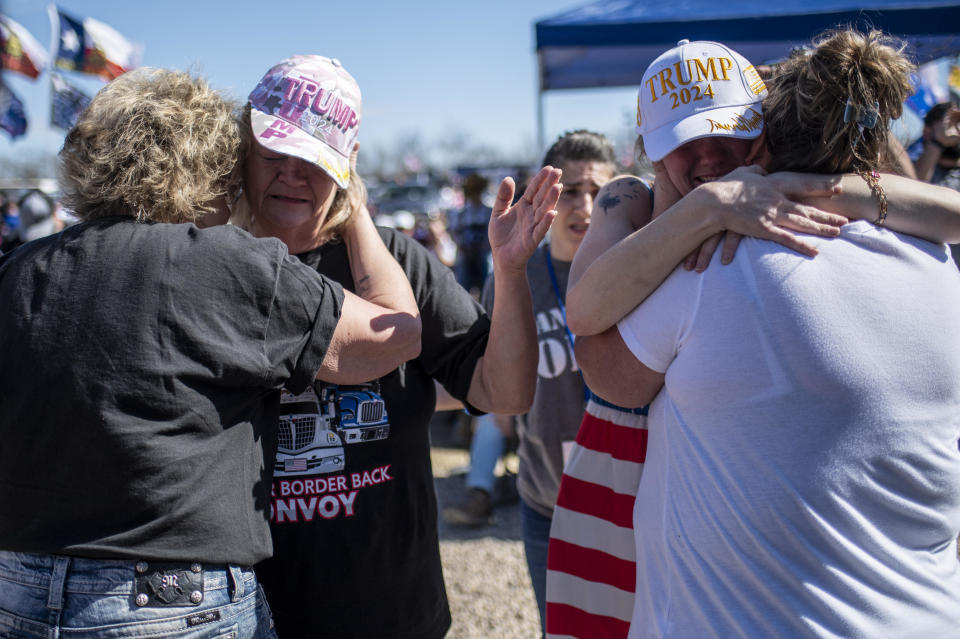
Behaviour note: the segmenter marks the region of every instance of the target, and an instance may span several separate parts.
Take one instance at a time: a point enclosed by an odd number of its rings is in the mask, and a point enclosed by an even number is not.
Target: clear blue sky
[[[110,25],[129,39],[144,44],[143,65],[193,70],[208,78],[213,86],[243,100],[269,66],[292,54],[315,53],[339,58],[360,84],[364,101],[360,149],[392,149],[406,136],[417,133],[429,144],[455,131],[468,135],[472,143],[483,143],[511,154],[523,150],[537,158],[537,69],[533,25],[537,21],[590,0],[514,0],[393,2],[367,0],[282,2],[237,0],[156,0],[149,2],[105,0],[64,0],[57,5],[76,18],[90,17]],[[547,92],[544,104],[547,143],[570,128],[589,128],[622,137],[627,129],[635,89],[617,89]],[[6,158],[46,151],[55,153],[62,143],[63,131],[49,127],[49,79],[45,73],[35,82],[15,73],[4,73],[8,85],[25,103],[29,124],[27,135],[13,142],[0,131],[0,153]],[[51,29],[44,0],[0,0],[0,11],[29,30],[45,48],[49,46]],[[103,84],[98,80],[70,72],[67,79],[91,95]]]

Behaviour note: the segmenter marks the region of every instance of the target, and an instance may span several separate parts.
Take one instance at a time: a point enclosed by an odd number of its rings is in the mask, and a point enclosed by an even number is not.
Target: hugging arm
[[[575,357],[584,377],[584,381],[590,390],[604,399],[617,405],[627,408],[641,407],[649,403],[663,386],[665,375],[649,368],[639,361],[627,347],[620,334],[618,328],[614,326],[601,333],[578,338],[575,343]]]
[[[578,335],[596,334],[614,325],[662,282],[672,269],[694,250],[694,258],[687,267],[704,270],[718,244],[717,231],[727,229],[745,235],[772,240],[808,256],[816,255],[815,247],[793,232],[810,233],[827,236],[839,234],[839,226],[849,219],[878,219],[878,200],[860,175],[825,175],[785,172],[766,175],[757,167],[741,167],[723,179],[697,187],[643,229],[633,229],[639,200],[621,200],[620,205],[594,214],[594,219],[613,230],[599,234],[597,245],[581,261],[579,252],[574,264],[582,269],[577,280],[573,271],[567,297],[567,314],[571,330]],[[960,243],[960,192],[885,173],[880,180],[889,203],[885,227],[936,242]],[[736,236],[725,242],[720,261],[730,263],[736,248]],[[593,232],[593,221],[584,245]],[[618,188],[615,181],[605,187]],[[662,189],[655,187],[658,200]],[[597,206],[605,195],[601,190]]]
[[[763,180],[760,169],[753,167],[737,169],[724,179],[699,186],[644,226],[653,213],[646,188],[634,177],[619,178],[605,185],[598,196],[587,235],[574,261],[567,293],[567,320],[572,332],[580,336],[599,333],[612,326],[657,288],[673,269],[705,241],[725,229],[772,240],[805,254],[815,254],[815,248],[790,231],[800,231],[836,236],[845,218],[791,200],[784,192],[781,184]],[[836,191],[836,180],[829,176],[806,176],[790,183],[790,187],[808,195],[828,196]],[[657,212],[669,194],[662,185],[655,188]]]
[[[572,261],[566,295],[566,320],[571,331],[578,336],[598,332],[594,327],[614,317],[622,317],[636,305],[637,296],[646,288],[654,289],[660,281],[646,281],[650,274],[646,269],[630,268],[637,250],[635,237],[631,242],[624,238],[633,238],[634,232],[648,224],[652,215],[652,204],[649,188],[639,179],[632,176],[621,176],[602,187],[596,198],[588,230]]]
[[[653,202],[648,188],[636,177],[621,177],[606,184],[598,195],[587,234],[573,261],[567,295],[567,321],[572,331],[578,335],[575,348],[577,362],[591,391],[611,402],[626,407],[638,407],[649,403],[663,385],[664,376],[641,363],[627,348],[614,324],[657,288],[676,266],[704,242],[732,224],[713,212],[718,197],[753,200],[754,208],[737,220],[741,227],[799,249],[810,249],[777,224],[792,224],[826,234],[837,234],[836,226],[846,220],[797,203],[779,205],[786,200],[781,193],[768,193],[760,206],[756,194],[728,185],[703,185],[695,198],[682,198],[661,169],[655,181]],[[811,180],[806,188],[819,193],[832,193],[835,186],[822,179]],[[753,215],[752,226],[745,223],[747,215]],[[726,213],[736,212],[735,207],[727,207]],[[773,216],[763,208],[773,208]]]
[[[420,318],[404,311],[396,311],[370,302],[345,290],[344,300],[340,317],[317,376],[320,380],[340,384],[359,384],[385,375],[403,363],[418,356],[420,351]]]
[[[888,211],[884,226],[895,231],[916,236],[936,243],[960,243],[960,192],[894,174],[881,174],[879,181],[887,199]],[[799,205],[808,205],[812,210],[835,214],[851,220],[863,219],[873,222],[879,219],[879,200],[865,180],[857,174],[823,175],[792,172],[778,172],[763,176],[766,181]],[[823,195],[806,189],[811,179],[829,179],[835,186],[835,192]],[[716,243],[701,251],[696,262],[697,271],[705,269]],[[721,259],[722,263],[729,263],[733,258],[736,247],[736,241],[725,243]],[[796,224],[802,220],[799,211],[788,215],[783,225],[798,231],[805,231]],[[786,242],[780,242],[810,256],[816,255],[815,248],[809,251],[791,246]],[[744,235],[756,236],[753,232],[745,231]],[[797,238],[798,245],[806,244]]]
[[[888,213],[884,226],[896,231],[939,243],[960,243],[960,193],[951,189],[892,174],[882,174],[879,181],[888,201]],[[876,221],[879,215],[879,202],[867,184],[860,176],[853,174],[841,175],[842,195],[830,199],[811,197],[805,200],[809,204],[850,218]],[[773,173],[770,178],[785,175],[803,175]]]
[[[357,384],[385,375],[403,363],[418,356],[420,352],[421,325],[419,311],[408,280],[403,270],[386,248],[365,207],[355,213],[343,235],[347,247],[351,270],[358,295],[345,291],[341,315],[317,377],[324,381],[341,384]]]

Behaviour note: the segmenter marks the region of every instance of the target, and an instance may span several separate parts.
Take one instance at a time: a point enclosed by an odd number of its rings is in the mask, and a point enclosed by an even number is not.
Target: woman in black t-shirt
[[[413,239],[389,229],[376,229],[364,205],[364,188],[351,163],[361,119],[360,90],[338,61],[319,56],[294,56],[271,68],[251,94],[245,122],[253,139],[246,161],[244,214],[233,219],[257,236],[278,236],[302,261],[358,293],[378,280],[380,267],[369,262],[368,250],[385,244],[411,282],[423,326],[422,353],[391,372],[352,386],[316,384],[312,393],[290,393],[283,405],[271,505],[274,558],[257,565],[281,635],[433,639],[444,636],[451,625],[438,550],[436,498],[430,466],[428,424],[435,405],[434,379],[475,412],[524,413],[532,400],[536,380],[537,342],[525,265],[551,223],[559,191],[559,172],[546,167],[513,207],[513,182],[502,183],[490,222],[489,234],[498,286],[496,305],[490,319],[454,278],[453,273]]]
[[[280,241],[254,238],[234,227],[199,228],[224,197],[236,191],[242,140],[232,104],[187,73],[143,68],[124,74],[101,89],[69,134],[61,151],[63,200],[82,221],[60,233],[29,242],[0,259],[0,499],[0,636],[52,636],[64,630],[116,637],[227,635],[247,638],[274,637],[270,616],[251,566],[271,553],[266,511],[280,388],[305,389],[316,379],[349,384],[387,372],[419,352],[420,325],[409,284],[400,269],[381,269],[375,301],[364,300],[291,258]]]

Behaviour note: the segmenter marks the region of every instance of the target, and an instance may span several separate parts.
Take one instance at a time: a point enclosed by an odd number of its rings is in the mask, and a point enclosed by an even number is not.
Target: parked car
[[[387,187],[380,193],[375,201],[375,213],[385,215],[392,214],[397,211],[404,210],[416,214],[435,214],[444,209],[444,201],[438,189],[432,185],[411,184],[407,185],[392,185]]]

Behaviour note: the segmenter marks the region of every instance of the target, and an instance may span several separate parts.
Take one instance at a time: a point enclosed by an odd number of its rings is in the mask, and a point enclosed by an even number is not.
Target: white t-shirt
[[[811,260],[770,242],[745,238],[732,265],[713,264],[703,275],[679,269],[618,327],[627,347],[649,368],[666,373],[664,389],[651,405],[649,449],[634,511],[638,558],[637,596],[630,638],[783,637],[956,637],[960,630],[960,569],[956,546],[960,520],[960,278],[946,248],[859,222],[845,226],[838,240],[814,239],[821,255]]]

